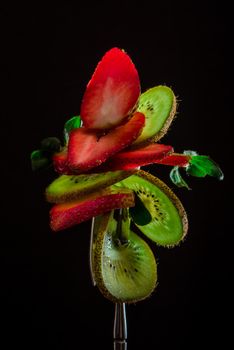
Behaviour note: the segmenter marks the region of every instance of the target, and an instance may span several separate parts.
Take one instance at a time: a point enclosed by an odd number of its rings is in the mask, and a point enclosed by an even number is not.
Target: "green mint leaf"
[[[222,171],[216,162],[215,162],[208,156],[198,155],[194,155],[196,156],[192,156],[192,157],[189,164],[186,169],[187,174],[190,175],[198,177],[204,177],[207,175],[212,176],[220,180],[224,179],[224,175]]]
[[[80,116],[74,116],[67,121],[64,126],[64,136],[65,144],[67,145],[69,139],[69,135],[72,130],[81,126],[81,120]]]
[[[33,171],[36,171],[40,169],[47,168],[50,163],[50,160],[47,158],[42,150],[34,150],[31,154],[31,166]]]
[[[61,143],[59,139],[55,137],[47,137],[41,141],[41,150],[46,152],[47,153],[48,151],[48,154],[52,154],[60,151],[61,145]]]
[[[198,155],[196,151],[190,150],[185,150],[183,153],[183,154],[191,156],[195,156]]]
[[[186,182],[182,177],[179,171],[179,167],[177,166],[175,166],[175,168],[174,166],[170,172],[170,178],[173,183],[178,187],[185,187],[189,190],[191,189]]]

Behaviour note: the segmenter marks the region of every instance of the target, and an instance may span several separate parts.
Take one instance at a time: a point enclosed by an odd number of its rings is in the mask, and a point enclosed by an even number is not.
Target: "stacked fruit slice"
[[[56,203],[51,210],[51,228],[55,231],[62,230],[99,215],[96,221],[94,230],[95,234],[93,246],[93,269],[98,287],[105,296],[113,301],[135,302],[148,296],[153,292],[157,281],[156,264],[153,253],[147,243],[133,232],[134,226],[153,241],[162,246],[172,246],[179,243],[185,237],[187,230],[187,219],[185,211],[181,203],[174,193],[160,180],[141,170],[136,171],[118,171],[102,173],[81,175],[62,175],[49,186],[46,191],[46,197],[49,202]],[[118,220],[114,216],[113,209],[123,208],[123,216],[120,221],[121,228],[117,229]]]
[[[144,299],[152,293],[157,283],[157,271],[155,258],[149,246],[140,236],[133,232],[134,228],[151,240],[162,246],[172,246],[179,243],[185,237],[187,230],[187,219],[185,211],[181,203],[174,193],[159,179],[139,169],[139,167],[154,163],[160,163],[185,166],[190,158],[181,157],[173,153],[173,147],[157,143],[166,132],[175,115],[176,107],[176,99],[171,89],[165,86],[158,86],[140,94],[140,84],[137,70],[128,55],[120,49],[114,48],[107,52],[99,63],[87,87],[82,101],[80,119],[70,121],[66,123],[65,146],[52,155],[54,167],[61,175],[46,188],[46,199],[54,204],[50,212],[50,223],[53,231],[63,230],[95,217],[93,246],[92,247],[92,263],[96,283],[103,294],[113,301],[135,302]]]
[[[124,51],[114,47],[103,56],[87,86],[81,105],[81,117],[83,126],[70,131],[69,139],[66,145],[61,151],[54,154],[53,159],[55,170],[63,174],[77,174],[129,168],[134,168],[159,161],[165,156],[173,151],[172,146],[166,146],[155,143],[165,134],[173,119],[176,111],[176,99],[172,90],[165,86],[158,86],[140,94],[140,84],[137,70],[129,57]]]
[[[103,295],[112,301],[117,302],[123,301],[126,302],[135,302],[145,298],[151,294],[155,288],[157,280],[157,269],[154,255],[147,243],[130,229],[130,222],[127,217],[122,219],[122,235],[125,235],[126,242],[121,244],[118,235],[118,223],[114,217],[113,211],[95,219],[94,231],[93,258],[92,262],[95,280],[99,288]]]
[[[141,94],[138,72],[130,58],[122,49],[114,48],[107,52],[99,63],[87,86],[81,105],[80,116],[71,118],[64,125],[64,145],[56,138],[52,137],[42,140],[41,149],[32,152],[31,159],[33,171],[49,165],[52,159],[55,171],[61,175],[46,188],[46,200],[54,205],[50,211],[50,224],[53,231],[61,231],[95,217],[93,228],[93,238],[91,246],[91,265],[95,282],[104,296],[115,302],[136,302],[151,295],[157,283],[157,268],[154,255],[150,247],[140,236],[142,234],[150,243],[154,242],[160,246],[171,247],[182,241],[187,233],[188,225],[186,213],[180,201],[168,186],[159,179],[139,169],[146,165],[155,163],[173,166],[170,176],[171,180],[179,187],[189,187],[179,173],[179,168],[185,169],[188,175],[203,177],[208,175],[223,179],[223,173],[216,163],[207,156],[201,156],[193,151],[186,151],[182,154],[175,153],[171,146],[158,143],[167,131],[175,116],[177,104],[174,93],[169,87],[160,85],[152,88]]]

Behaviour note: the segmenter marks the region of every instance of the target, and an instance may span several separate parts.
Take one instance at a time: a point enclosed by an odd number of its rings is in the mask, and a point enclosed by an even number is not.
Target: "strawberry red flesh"
[[[184,167],[188,165],[191,158],[191,156],[183,154],[173,153],[169,155],[168,155],[164,158],[156,162],[159,164],[162,164],[171,166],[175,166]]]
[[[132,149],[120,152],[116,154],[111,158],[104,164],[103,164],[103,168],[114,170],[128,169],[132,169],[136,168],[140,166],[144,166],[149,164],[156,163],[161,160],[169,154],[173,152],[172,146],[160,144],[151,144],[144,147],[136,149]],[[100,168],[102,167],[101,164]]]
[[[117,48],[113,48],[107,52],[97,66],[91,79],[88,84],[82,100],[81,109],[81,116],[84,126],[88,128],[99,129],[110,129],[120,124],[126,116],[127,117],[134,107],[140,94],[140,83],[138,73],[133,63],[128,55],[124,51]]]
[[[114,209],[131,207],[134,206],[134,195],[132,191],[128,189],[123,189],[113,190],[109,188],[105,190],[97,192],[95,194],[87,196],[83,199],[76,201],[60,204],[54,205],[50,212],[50,225],[53,231],[59,231],[71,227],[98,215],[100,215],[106,212]]]
[[[83,127],[78,129],[74,129],[70,134],[68,149],[68,165],[71,170],[75,172],[85,172],[101,164],[116,153],[130,145],[139,135],[144,127],[145,117],[142,113],[136,112],[128,122],[110,131],[103,136],[99,137],[98,133],[94,130]]]
[[[67,175],[71,174],[71,172],[67,164],[67,151],[66,149],[54,154],[52,160],[53,158],[53,164],[55,171],[59,173],[60,174],[67,174]]]

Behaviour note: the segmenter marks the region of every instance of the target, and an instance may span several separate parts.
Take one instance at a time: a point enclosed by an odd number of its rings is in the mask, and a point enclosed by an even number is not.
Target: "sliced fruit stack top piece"
[[[109,129],[117,126],[132,112],[140,94],[140,83],[138,73],[133,63],[128,55],[124,51],[117,48],[113,48],[107,52],[97,66],[95,71],[91,79],[88,84],[82,100],[81,109],[81,117],[85,127],[95,129]]]

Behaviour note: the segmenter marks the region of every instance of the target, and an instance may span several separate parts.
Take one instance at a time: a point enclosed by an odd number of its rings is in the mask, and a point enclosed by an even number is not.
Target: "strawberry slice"
[[[54,170],[60,174],[67,174],[67,175],[71,174],[71,172],[67,164],[67,149],[65,149],[60,152],[54,154],[52,158],[53,162]]]
[[[81,109],[81,116],[84,126],[88,128],[101,129],[110,129],[120,124],[124,118],[128,116],[135,106],[140,94],[140,83],[138,73],[133,63],[128,55],[124,51],[117,48],[113,48],[106,53],[98,64],[91,79],[88,84],[82,100]]]
[[[171,153],[173,154],[168,155],[164,158],[158,161],[157,162],[157,163],[166,165],[173,166],[185,167],[188,165],[191,158],[191,156],[189,155],[175,153]]]
[[[112,189],[111,187],[101,191],[98,191],[94,194],[85,197],[85,198],[70,202],[54,205],[50,211],[50,225],[53,231],[59,231],[71,227],[98,215],[100,215],[111,210],[121,208],[125,208],[134,206],[134,194],[131,190],[124,188]]]
[[[137,138],[144,126],[145,121],[145,117],[141,112],[136,112],[128,122],[110,131],[105,135],[98,138],[98,133],[94,130],[83,127],[78,129],[74,129],[70,134],[68,149],[68,158],[67,162],[70,169],[74,172],[86,171],[99,165],[118,152],[131,144]]]
[[[136,149],[132,149],[125,151],[120,152],[116,154],[111,158],[104,164],[99,167],[103,170],[119,170],[124,169],[124,170],[136,168],[140,166],[143,166],[161,161],[166,157],[170,157],[169,154],[173,152],[173,147],[168,145],[159,144],[150,144],[144,147]]]

